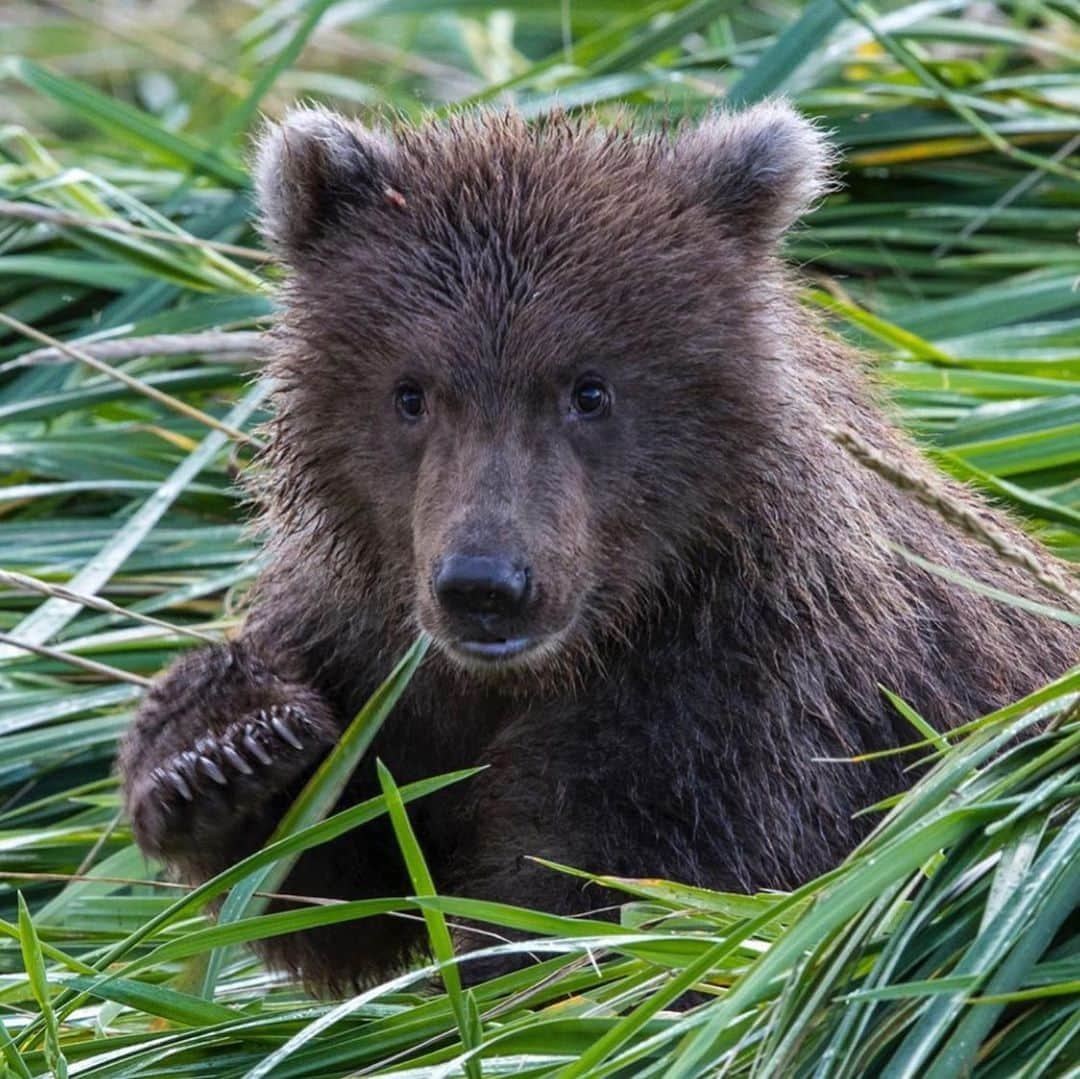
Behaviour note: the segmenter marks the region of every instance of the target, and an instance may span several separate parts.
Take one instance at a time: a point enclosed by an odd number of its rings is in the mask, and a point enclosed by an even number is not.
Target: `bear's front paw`
[[[274,705],[198,738],[191,747],[167,758],[133,782],[129,797],[132,825],[141,848],[166,860],[179,854],[210,855],[238,827],[235,858],[252,839],[260,843],[264,837],[250,835],[251,820],[274,796],[295,791],[299,781],[325,756],[333,742],[334,730],[312,713],[290,704]]]
[[[218,870],[261,844],[302,782],[329,750],[339,734],[325,700],[312,687],[278,678],[238,645],[226,645],[204,650],[182,660],[148,695],[121,750],[120,769],[124,779],[125,798],[135,837],[141,848],[155,857]]]

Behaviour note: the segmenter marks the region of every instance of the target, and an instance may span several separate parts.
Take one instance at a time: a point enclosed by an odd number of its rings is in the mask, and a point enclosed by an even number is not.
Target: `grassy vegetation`
[[[368,116],[508,101],[533,114],[558,103],[655,120],[783,92],[834,131],[846,154],[845,186],[789,243],[807,278],[807,299],[871,352],[903,420],[950,469],[1013,508],[1062,557],[1080,559],[1080,11],[1073,0],[967,4],[697,0],[462,3],[305,0],[218,3],[6,2],[0,20],[0,516],[0,1055],[6,1075],[278,1077],[513,1075],[604,1076],[1064,1076],[1080,1055],[1080,939],[1070,922],[1080,880],[1080,668],[1034,696],[945,739],[912,726],[935,765],[843,867],[791,895],[727,896],[660,881],[610,881],[629,899],[620,926],[437,897],[407,825],[408,802],[453,776],[398,790],[387,775],[382,799],[320,822],[341,779],[423,655],[422,641],[357,723],[267,849],[195,893],[160,880],[131,844],[110,770],[114,746],[146,681],[182,650],[230,631],[259,558],[235,484],[262,412],[256,336],[272,313],[274,276],[251,229],[244,147],[258,116],[307,95]],[[240,943],[300,926],[377,912],[370,902],[264,915],[259,902],[298,851],[389,811],[418,895],[396,907],[428,924],[447,990],[434,992],[429,967],[342,1002],[316,1002],[263,970]],[[445,921],[467,916],[529,932],[539,964],[464,993],[446,970]],[[707,1002],[681,1014],[666,1008],[692,985]],[[206,901],[230,892],[218,922],[207,917]]]

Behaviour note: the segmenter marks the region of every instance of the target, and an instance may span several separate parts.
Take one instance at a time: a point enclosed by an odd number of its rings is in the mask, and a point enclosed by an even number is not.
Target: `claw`
[[[155,774],[160,778],[160,780],[167,783],[188,802],[192,802],[194,798],[193,794],[189,786],[177,770],[173,769],[160,768],[155,770]]]
[[[272,757],[255,735],[255,729],[253,725],[248,725],[245,729],[242,741],[244,748],[263,765],[270,765],[272,762]]]
[[[282,711],[285,717],[289,720],[299,725],[302,730],[314,730],[314,723],[307,714],[307,713],[291,705],[286,705]]]
[[[222,755],[229,764],[244,775],[252,775],[254,770],[246,759],[232,746],[224,743],[221,748]]]
[[[270,724],[274,731],[284,740],[298,750],[303,748],[303,743],[298,737],[295,731],[290,727],[285,719],[279,716],[275,710],[270,716]]]
[[[228,786],[228,780],[218,765],[210,758],[206,756],[198,756],[198,762],[209,777],[221,786]]]
[[[179,774],[188,773],[188,778],[194,779],[199,758],[199,754],[191,750],[185,750],[174,759],[172,767]]]

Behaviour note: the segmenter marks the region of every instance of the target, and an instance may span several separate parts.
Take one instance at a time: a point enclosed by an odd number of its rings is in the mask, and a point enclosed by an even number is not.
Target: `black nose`
[[[450,555],[442,561],[434,580],[434,590],[441,604],[452,613],[462,616],[492,615],[508,617],[518,614],[524,609],[529,588],[529,572],[510,560],[497,556]]]

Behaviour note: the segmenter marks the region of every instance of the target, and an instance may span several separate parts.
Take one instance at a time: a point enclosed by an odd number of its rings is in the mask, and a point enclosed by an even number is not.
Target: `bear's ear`
[[[835,154],[822,132],[781,99],[763,103],[740,113],[715,113],[681,136],[676,147],[677,164],[696,182],[705,202],[721,216],[733,232],[773,243],[821,196],[830,190],[833,184],[831,172]]]
[[[389,183],[395,149],[389,139],[328,110],[315,107],[302,107],[292,110],[281,123],[268,123],[257,142],[253,172],[262,232],[286,258],[301,256],[346,209],[364,207],[395,193]]]

